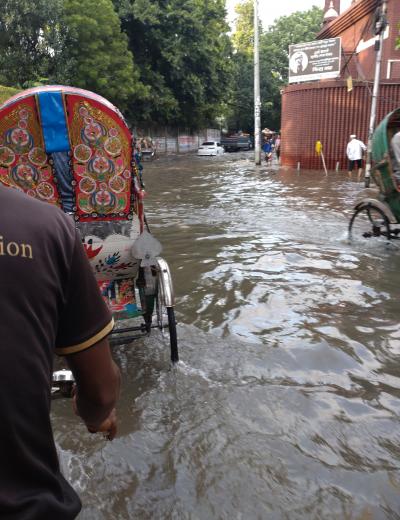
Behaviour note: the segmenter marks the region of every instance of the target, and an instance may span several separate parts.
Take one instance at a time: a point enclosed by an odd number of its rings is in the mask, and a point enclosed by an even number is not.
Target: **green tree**
[[[261,52],[266,55],[270,56],[272,61],[270,61],[272,71],[278,74],[281,79],[286,83],[288,76],[289,45],[313,40],[322,27],[322,10],[316,7],[314,7],[307,11],[298,11],[288,16],[279,17],[275,22],[262,36],[260,44]]]
[[[230,130],[241,130],[252,133],[254,125],[254,85],[253,81],[254,75],[254,70],[253,59],[248,54],[241,52],[237,52],[233,58],[233,80],[228,100],[228,104],[226,112],[226,121],[227,125]]]
[[[128,49],[127,36],[121,32],[120,21],[111,0],[64,0],[63,20],[66,28],[65,47],[59,58],[60,65],[55,74],[55,80],[93,91],[102,95],[122,109],[126,109],[129,102],[146,96],[146,90],[140,80],[140,74],[138,68],[134,66],[132,53]]]
[[[61,21],[62,0],[6,0],[2,0],[0,11],[0,82],[5,85],[23,87],[29,86],[47,75],[50,62],[53,60],[54,54],[59,45],[58,39],[63,31],[59,30]]]
[[[288,72],[288,53],[289,45],[313,40],[321,28],[322,18],[322,10],[316,7],[306,11],[299,11],[287,16],[281,17],[265,31],[260,34],[260,86],[262,106],[261,111],[262,126],[280,130],[281,101],[280,91],[287,82]],[[253,115],[254,109],[253,90],[254,86],[253,60],[252,53],[238,51],[234,59],[235,65],[235,78],[229,105],[228,126],[232,129],[253,130]],[[241,12],[247,21],[241,19],[239,29],[247,26],[250,33],[250,9]],[[240,42],[246,41],[244,35],[240,35]]]
[[[253,106],[254,94],[254,67],[253,63],[254,39],[254,0],[241,0],[235,7],[236,18],[235,23],[235,30],[231,37],[234,50],[234,54],[232,60],[233,76],[226,113],[226,121],[227,125],[230,130],[243,130],[248,132],[252,131],[254,124],[254,110]],[[262,29],[260,24],[260,34]]]
[[[254,0],[243,0],[235,6],[235,12],[237,16],[235,27],[235,31],[232,36],[232,42],[234,47],[237,52],[252,55],[253,51],[254,37]]]
[[[225,0],[114,0],[122,21],[122,27],[128,36],[130,49],[134,52],[136,62],[140,68],[142,81],[149,88],[150,96],[144,102],[136,103],[131,106],[132,118],[149,121],[196,127],[212,121],[221,111],[221,104],[225,98],[230,79],[230,58],[231,48],[225,16]]]
[[[279,131],[280,126],[281,104],[280,90],[287,84],[288,76],[289,45],[314,40],[322,25],[323,13],[321,9],[314,7],[307,11],[298,11],[290,15],[279,18],[262,36],[260,41],[261,69],[263,99],[261,115],[263,121]]]
[[[11,97],[19,92],[19,89],[11,87],[7,87],[0,85],[0,104],[4,103],[7,100]]]

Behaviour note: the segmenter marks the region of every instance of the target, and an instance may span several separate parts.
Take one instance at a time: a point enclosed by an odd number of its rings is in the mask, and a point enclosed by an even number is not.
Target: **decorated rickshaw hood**
[[[135,180],[137,171],[132,159],[132,136],[120,111],[106,99],[92,92],[77,88],[59,85],[32,88],[15,95],[0,106],[0,182],[24,191],[30,195],[45,201],[62,206],[64,210],[75,215],[76,220],[94,220],[99,218],[105,220],[121,219],[125,220],[131,218],[134,207]]]
[[[372,146],[372,157],[375,162],[380,162],[389,151],[389,145],[387,132],[388,130],[388,126],[393,117],[400,114],[400,108],[386,115],[376,128],[373,135]]]
[[[72,94],[93,100],[107,107],[111,110],[114,111],[118,118],[127,126],[123,116],[117,107],[116,107],[109,101],[105,98],[93,92],[79,88],[60,85],[49,85],[47,86],[43,86],[30,88],[18,93],[11,97],[2,104],[0,106],[0,110],[9,106],[16,102],[28,97],[45,92],[59,92],[65,94]]]

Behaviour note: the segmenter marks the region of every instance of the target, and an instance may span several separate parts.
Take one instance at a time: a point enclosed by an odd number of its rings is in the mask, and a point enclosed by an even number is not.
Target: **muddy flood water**
[[[168,261],[174,279],[181,363],[171,370],[167,345],[157,331],[144,340],[114,348],[114,356],[123,374],[122,396],[118,405],[119,435],[111,444],[98,435],[90,435],[74,416],[68,399],[53,402],[53,425],[63,471],[81,497],[84,505],[79,520],[144,519],[230,520],[275,519],[400,519],[400,355],[399,294],[400,248],[348,241],[347,228],[354,200],[362,185],[348,179],[346,173],[301,172],[254,166],[252,152],[212,158],[170,157],[143,164],[147,192],[146,214],[152,232],[164,246],[162,256]]]

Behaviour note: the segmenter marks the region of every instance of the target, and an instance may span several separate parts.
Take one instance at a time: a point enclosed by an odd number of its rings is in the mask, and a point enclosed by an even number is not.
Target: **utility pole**
[[[384,34],[387,24],[387,20],[386,16],[387,12],[387,0],[381,0],[380,12],[375,24],[375,35],[380,37],[375,42],[376,57],[375,74],[373,88],[371,109],[367,147],[366,167],[365,174],[365,187],[369,187],[370,183],[370,178],[372,159],[372,141],[375,125],[377,102],[379,88],[382,57],[382,53]]]
[[[261,165],[261,142],[260,144],[261,130],[260,113],[261,109],[260,90],[260,78],[259,55],[259,30],[258,7],[258,0],[254,0],[254,115],[255,159],[255,165]]]

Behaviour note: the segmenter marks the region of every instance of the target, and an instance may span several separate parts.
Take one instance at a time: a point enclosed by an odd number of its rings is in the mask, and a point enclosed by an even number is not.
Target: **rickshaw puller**
[[[75,412],[81,416],[90,432],[104,432],[111,440],[116,432],[116,417],[114,407],[119,391],[119,371],[112,360],[107,337],[113,326],[113,319],[100,293],[73,220],[56,207],[37,200],[16,190],[0,185],[0,192],[0,350],[1,354],[0,375],[0,409],[2,417],[0,460],[0,517],[9,520],[33,520],[46,519],[71,520],[77,516],[81,508],[80,498],[61,474],[50,419],[51,379],[55,353],[65,356],[78,386],[73,401]]]

